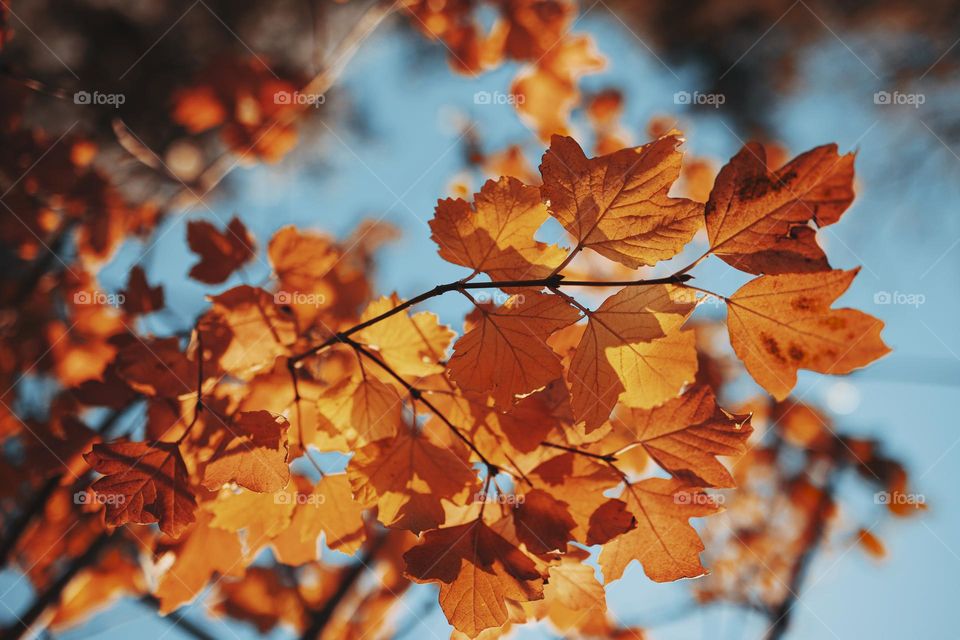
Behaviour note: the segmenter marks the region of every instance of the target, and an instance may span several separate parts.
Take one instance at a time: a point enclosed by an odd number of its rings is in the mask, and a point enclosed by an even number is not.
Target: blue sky
[[[880,316],[888,324],[883,336],[896,352],[878,365],[843,380],[854,385],[860,403],[835,421],[847,432],[881,437],[895,457],[904,460],[931,508],[921,519],[881,522],[874,531],[886,541],[891,557],[878,564],[840,540],[815,562],[793,620],[793,638],[920,637],[933,639],[958,637],[949,613],[958,596],[954,577],[960,569],[960,512],[955,487],[960,486],[960,435],[954,409],[960,377],[960,338],[955,326],[960,307],[960,221],[955,180],[960,160],[937,139],[928,108],[876,108],[872,93],[881,88],[870,71],[870,42],[847,37],[845,45],[825,30],[823,43],[801,69],[803,92],[777,109],[772,118],[791,154],[834,140],[844,150],[857,149],[858,199],[850,212],[821,238],[835,267],[864,266],[850,292],[840,301]],[[236,212],[264,245],[274,230],[288,223],[344,236],[364,217],[382,217],[403,230],[403,239],[381,252],[380,291],[409,296],[464,274],[438,257],[427,227],[434,205],[462,164],[456,122],[468,115],[488,150],[522,141],[535,166],[543,149],[507,105],[474,105],[475,91],[507,91],[516,68],[507,67],[474,79],[452,74],[440,60],[444,52],[436,47],[433,61],[417,58],[409,40],[387,28],[374,35],[347,69],[336,101],[346,114],[354,109],[370,121],[368,132],[347,131],[336,120],[316,125],[326,136],[305,142],[284,164],[235,171],[227,195],[208,201],[216,216],[201,207],[175,220],[149,255],[150,270],[166,284],[167,303],[185,320],[202,308],[206,287],[183,280],[193,260],[185,246],[185,220],[199,218],[228,220]],[[668,69],[616,21],[600,12],[583,19],[577,30],[593,34],[610,62],[607,71],[583,80],[585,89],[619,86],[627,96],[624,122],[639,143],[647,120],[655,114],[678,114],[672,93],[706,89],[689,69]],[[653,626],[652,638],[757,638],[763,623],[720,608],[664,623],[688,596],[686,584],[654,585],[634,563],[624,578],[607,589],[612,613],[624,623]],[[168,628],[134,604],[122,604],[61,638],[157,637]],[[723,161],[740,147],[729,114],[719,111],[680,119],[691,151]],[[797,395],[820,405],[836,405],[837,379],[802,373]],[[713,258],[697,269],[698,278],[732,292],[744,279]],[[104,286],[119,286],[143,249],[130,245],[103,273]],[[455,296],[428,306],[457,328],[465,308]],[[873,300],[880,291],[923,295],[923,305],[877,305]],[[449,630],[437,609],[413,632],[446,638]],[[874,516],[871,494],[850,492],[851,515]],[[939,166],[919,168],[913,151],[938,154]],[[27,600],[27,592],[18,586],[3,598],[13,609]],[[250,281],[259,281],[267,269],[262,263],[246,270]],[[550,637],[540,626],[519,633],[522,638]],[[229,625],[242,637],[256,637],[250,626]],[[16,576],[0,574],[0,589],[6,591]],[[415,590],[414,599],[434,597],[430,587]],[[200,606],[187,615],[200,618]]]

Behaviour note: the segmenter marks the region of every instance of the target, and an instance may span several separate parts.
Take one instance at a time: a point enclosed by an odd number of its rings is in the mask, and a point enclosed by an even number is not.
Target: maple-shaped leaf
[[[501,307],[478,306],[479,318],[475,325],[457,341],[448,366],[452,377],[462,389],[491,395],[500,407],[510,407],[518,396],[534,391],[562,375],[561,361],[546,342],[553,332],[577,321],[581,314],[560,296],[531,292],[514,295]]]
[[[639,560],[648,578],[657,582],[664,582],[701,576],[706,572],[698,557],[704,546],[696,531],[689,523],[689,518],[706,516],[717,512],[717,508],[711,498],[699,489],[686,486],[682,481],[657,478],[650,478],[627,486],[621,498],[638,522],[634,529],[611,540],[604,545],[599,557],[599,562],[606,584],[619,579],[632,560]]]
[[[402,424],[403,400],[394,387],[362,370],[359,375],[351,376],[325,391],[315,402],[320,417],[319,428],[328,431],[331,435],[344,434],[350,444],[357,446],[363,446],[370,442],[394,436]]]
[[[466,461],[454,453],[431,442],[424,433],[415,433],[408,429],[402,429],[395,437],[376,441],[360,449],[351,460],[347,471],[355,496],[361,504],[379,506],[378,520],[388,526],[407,529],[416,532],[437,527],[444,522],[445,516],[441,500],[464,495],[476,486],[476,474]]]
[[[738,269],[755,274],[771,274],[830,271],[826,256],[816,241],[816,229],[837,222],[853,200],[854,154],[839,155],[835,144],[817,147],[798,156],[776,171],[770,171],[766,164],[766,154],[762,144],[752,143],[745,146],[719,173],[705,209],[706,225],[712,253]]]
[[[585,563],[589,556],[589,552],[572,546],[557,564],[550,566],[548,580],[544,587],[544,604],[551,622],[561,630],[580,629],[587,632],[590,626],[598,622],[593,616],[604,618],[607,609],[605,589],[597,578],[594,567]]]
[[[728,299],[728,326],[732,346],[753,378],[772,395],[779,400],[786,398],[796,384],[797,372],[801,368],[827,374],[844,374],[868,364],[889,352],[880,335],[884,325],[882,321],[858,310],[848,308],[830,309],[831,304],[849,287],[859,269],[847,271],[838,270],[819,273],[762,276],[747,283]]]
[[[207,284],[218,284],[224,282],[232,273],[255,255],[253,239],[240,219],[235,217],[228,223],[225,231],[221,231],[207,221],[190,221],[187,230],[187,240],[191,250],[200,256],[200,261],[191,268],[189,276],[194,279]]]
[[[327,236],[315,233],[302,231],[293,226],[287,226],[278,230],[271,239],[268,246],[268,256],[278,278],[286,285],[298,290],[307,290],[315,281],[320,280],[333,268],[338,259],[338,253],[332,239]]]
[[[588,544],[600,544],[635,527],[632,514],[624,515],[625,507],[622,501],[607,497],[605,493],[620,483],[621,478],[615,470],[595,459],[572,453],[564,453],[540,464],[528,474],[535,485],[555,496],[561,497],[576,525],[572,532],[574,540]]]
[[[197,365],[180,350],[179,340],[174,337],[143,340],[138,338],[133,338],[120,348],[115,361],[117,375],[135,390],[148,395],[172,398],[196,392]]]
[[[544,278],[563,260],[566,251],[555,245],[547,245],[534,239],[534,235],[548,216],[547,207],[542,203],[539,188],[525,185],[513,177],[503,177],[498,181],[488,180],[474,197],[474,206],[459,198],[440,200],[430,224],[433,239],[439,246],[439,255],[447,261],[487,274],[493,281]]]
[[[572,530],[576,528],[576,523],[569,512],[567,503],[545,491],[540,489],[535,489],[524,494],[522,502],[518,503],[512,513],[518,540],[524,543],[530,552],[540,555],[565,549],[568,541],[572,539]]]
[[[144,269],[138,265],[132,268],[129,273],[126,287],[123,292],[122,306],[126,312],[133,314],[145,314],[164,308],[164,292],[162,286],[151,287],[148,283]]]
[[[205,468],[203,483],[208,489],[214,489],[228,482],[235,482],[241,486],[256,492],[273,492],[285,487],[290,477],[287,460],[288,450],[286,433],[289,425],[285,418],[262,410],[238,413],[226,428],[227,434],[215,450]]]
[[[347,474],[331,474],[323,477],[298,507],[290,527],[297,531],[303,541],[312,541],[314,545],[322,532],[328,548],[348,554],[357,553],[366,538],[363,517],[364,506],[354,500],[351,494],[351,487]]]
[[[733,456],[744,452],[746,441],[753,429],[746,422],[749,416],[734,416],[722,410],[717,404],[713,391],[708,386],[698,386],[652,410],[628,409],[622,415],[618,413],[618,420],[653,459],[664,469],[674,476],[691,484],[726,488],[735,486],[735,482],[724,465],[715,458],[719,455]]]
[[[628,406],[652,407],[676,395],[684,384],[693,380],[697,366],[693,332],[677,330],[694,309],[695,304],[686,291],[671,285],[657,285],[646,287],[626,287],[610,297],[589,315],[589,321],[570,362],[567,379],[571,389],[571,405],[576,419],[585,421],[588,433],[603,424],[619,400]]]
[[[92,488],[102,499],[106,506],[105,517],[108,524],[116,526],[130,522],[143,524],[158,523],[161,531],[176,538],[195,520],[196,500],[190,488],[190,480],[177,444],[162,442],[119,442],[96,444],[83,456],[93,469],[104,476],[93,483]]]
[[[288,354],[288,346],[296,340],[296,332],[293,320],[276,302],[274,295],[260,288],[242,285],[210,298],[213,307],[202,319],[199,326],[205,350],[211,353],[215,362],[225,371],[246,381],[261,370],[270,369],[277,357]]]
[[[683,141],[678,135],[668,135],[640,147],[625,149],[606,155],[588,159],[577,142],[570,137],[554,136],[540,166],[543,179],[542,194],[549,202],[550,211],[577,241],[579,247],[589,247],[604,256],[634,269],[673,257],[691,240],[702,223],[702,205],[687,199],[669,197],[668,192],[680,173],[682,153],[676,149]]]
[[[167,571],[160,577],[154,593],[159,601],[159,612],[165,615],[196,598],[214,574],[242,577],[247,561],[236,533],[212,526],[210,514],[201,509],[196,524],[185,537],[167,549],[162,547],[159,551],[170,550],[175,552],[176,559]]]
[[[245,531],[245,546],[249,549],[255,551],[289,528],[296,505],[297,489],[295,483],[291,482],[284,488],[272,493],[260,493],[242,489],[226,487],[220,490],[215,500],[204,504],[202,510],[212,512],[211,526],[234,532]]]
[[[450,623],[459,631],[474,639],[484,629],[501,626],[507,619],[506,599],[522,602],[541,599],[543,595],[543,578],[530,558],[479,519],[465,524],[426,532],[419,544],[405,553],[406,574],[419,583],[440,582],[440,605]]]
[[[422,312],[411,315],[399,312],[356,333],[355,339],[373,349],[398,374],[405,377],[419,377],[442,372],[444,367],[438,363],[445,357],[445,352],[454,334],[449,328],[440,324],[436,315],[429,312]],[[402,303],[395,294],[389,297],[382,297],[370,303],[361,316],[362,323],[387,312]],[[390,377],[383,374],[385,380]]]

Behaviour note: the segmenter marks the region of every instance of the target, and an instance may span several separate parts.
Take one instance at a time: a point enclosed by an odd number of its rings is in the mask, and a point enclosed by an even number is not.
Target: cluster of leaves
[[[397,552],[408,580],[440,583],[440,604],[452,624],[465,635],[565,609],[591,611],[577,625],[606,625],[601,588],[578,545],[602,545],[599,561],[605,583],[617,580],[634,559],[656,582],[703,575],[702,543],[688,519],[718,511],[706,488],[731,488],[735,480],[715,456],[742,454],[751,431],[747,416],[722,410],[710,385],[699,379],[695,332],[684,325],[707,292],[689,284],[693,264],[666,278],[615,282],[577,279],[573,259],[588,249],[631,270],[670,259],[705,225],[712,254],[757,277],[728,298],[730,341],[754,378],[779,400],[790,394],[799,368],[843,374],[884,354],[879,321],[853,309],[830,309],[856,273],[831,270],[815,240],[815,227],[836,222],[852,200],[852,159],[829,146],[808,151],[774,172],[764,165],[761,148],[749,145],[721,170],[707,204],[668,195],[681,167],[680,139],[674,132],[644,145],[589,159],[573,139],[555,136],[542,161],[540,187],[509,177],[487,182],[472,201],[441,199],[430,226],[442,257],[469,270],[467,277],[403,302],[394,296],[370,300],[364,277],[366,248],[348,250],[323,236],[284,228],[267,245],[277,291],[242,285],[213,297],[186,346],[176,337],[152,338],[126,333],[111,337],[116,352],[100,379],[76,389],[81,402],[122,407],[130,397],[143,397],[148,407],[145,438],[96,442],[83,459],[101,476],[91,487],[108,526],[158,523],[162,536],[148,546],[177,555],[154,591],[163,612],[193,599],[213,574],[238,575],[265,545],[286,565],[315,563],[321,533],[329,547],[355,553],[382,526],[411,532]],[[190,244],[202,258],[191,274],[207,283],[219,282],[252,256],[243,225],[235,220],[226,234],[196,222],[190,229]],[[476,303],[459,340],[430,313],[408,311],[414,304],[450,291]],[[344,473],[321,472],[319,482],[289,470],[290,462],[313,451],[353,453]],[[534,239],[549,215],[561,223],[576,244],[569,250]],[[618,288],[593,309],[568,293],[589,287]],[[478,302],[471,292],[496,287],[510,296],[501,305]],[[646,477],[648,457],[669,477]],[[595,584],[588,604],[576,585]],[[298,292],[288,300],[275,291]]]
[[[550,144],[538,173],[526,167],[517,148],[483,161],[497,176],[472,196],[439,200],[430,227],[442,258],[467,270],[465,277],[409,299],[373,295],[373,253],[393,232],[383,224],[366,224],[344,241],[287,226],[272,236],[262,257],[244,223],[190,222],[186,240],[198,259],[189,276],[210,287],[226,284],[253,259],[269,264],[271,284],[234,286],[209,297],[210,306],[187,330],[151,335],[143,316],[166,311],[164,292],[139,265],[130,271],[120,310],[99,301],[95,272],[125,236],[153,231],[158,208],[129,206],[92,163],[97,147],[77,136],[58,145],[22,124],[24,87],[12,84],[11,106],[0,111],[0,125],[16,144],[0,157],[5,201],[20,215],[4,219],[4,250],[30,269],[19,283],[4,280],[4,307],[17,310],[5,327],[3,378],[16,385],[24,372],[54,377],[59,385],[42,412],[3,404],[0,424],[5,450],[0,497],[18,503],[18,517],[7,519],[0,557],[15,557],[40,596],[20,621],[24,631],[53,604],[52,627],[67,628],[121,595],[134,595],[166,614],[194,600],[211,583],[219,594],[213,612],[251,622],[263,633],[283,623],[307,636],[355,637],[377,629],[412,582],[438,584],[440,605],[458,634],[505,633],[511,625],[544,618],[563,631],[607,638],[623,631],[606,612],[604,585],[619,579],[635,559],[655,582],[702,576],[704,544],[689,519],[718,513],[713,490],[732,488],[746,472],[731,472],[717,457],[734,455],[752,470],[768,446],[748,452],[753,406],[721,408],[722,377],[690,315],[708,297],[727,305],[730,345],[754,379],[779,402],[791,394],[799,368],[842,375],[885,354],[880,321],[853,309],[832,309],[857,272],[832,270],[816,240],[817,229],[837,222],[853,200],[853,157],[819,146],[774,170],[760,145],[747,145],[718,174],[683,159],[680,135],[661,126],[648,144],[628,148],[618,122],[622,99],[615,91],[589,97],[587,114],[597,134],[598,157],[589,158],[573,138],[560,135],[579,96],[575,79],[603,64],[589,38],[568,35],[575,13],[567,1],[495,2],[500,17],[488,33],[479,27],[476,2],[408,2],[402,6],[422,31],[447,43],[459,70],[472,73],[510,59],[527,63],[512,86],[519,111]],[[298,87],[255,64],[225,58],[201,72],[173,98],[172,119],[191,135],[214,133],[239,156],[274,162],[294,146],[299,107],[278,104],[272,95]],[[728,298],[691,284],[693,269],[710,255],[756,277]],[[905,488],[903,469],[864,444],[844,438],[856,461],[894,491]],[[459,337],[433,314],[412,307],[447,293],[473,303]],[[665,277],[643,279],[638,271],[675,258],[701,232],[710,244],[703,256]],[[536,238],[549,217],[564,227],[573,247],[545,243]],[[76,230],[78,260],[62,271],[46,269]],[[321,548],[358,555],[358,563],[343,568],[323,561]],[[599,544],[600,582],[585,547]],[[357,576],[370,567],[380,580],[361,586]],[[275,564],[254,563],[268,548]],[[493,304],[476,293],[499,289]],[[722,597],[705,583],[703,599]]]

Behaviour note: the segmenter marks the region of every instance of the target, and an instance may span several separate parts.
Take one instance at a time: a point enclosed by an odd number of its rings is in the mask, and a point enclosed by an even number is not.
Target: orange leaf
[[[102,499],[106,505],[105,517],[108,524],[116,526],[130,522],[143,524],[158,523],[161,531],[176,538],[195,520],[196,500],[190,488],[190,480],[177,444],[161,442],[136,442],[122,441],[95,445],[84,457],[94,470],[105,475],[92,484],[92,488]]]
[[[160,602],[159,613],[166,615],[198,596],[214,573],[239,577],[243,575],[246,562],[237,534],[212,526],[210,514],[201,510],[196,526],[191,529],[190,533],[171,549],[176,555],[176,559],[167,571],[160,577],[155,593]]]
[[[560,296],[530,292],[511,297],[501,308],[480,307],[478,324],[466,333],[454,346],[454,354],[449,363],[450,374],[461,387],[470,391],[491,395],[500,407],[510,407],[518,396],[534,391],[562,375],[561,362],[545,341],[553,332],[576,321],[580,313]]]
[[[744,423],[749,417],[730,416],[718,406],[713,392],[708,386],[698,386],[658,407],[649,410],[633,409],[618,417],[650,456],[664,469],[677,478],[697,486],[732,487],[736,484],[727,469],[716,459],[717,455],[733,456],[744,452],[746,441],[753,429]]]
[[[785,399],[796,384],[798,370],[802,368],[828,374],[844,374],[868,364],[889,352],[879,335],[884,325],[881,321],[860,311],[847,308],[831,310],[830,306],[849,286],[859,270],[837,271],[821,273],[762,276],[747,283],[728,299],[728,326],[732,346],[754,379],[778,400]]]
[[[438,362],[444,358],[445,352],[453,336],[453,332],[439,323],[436,315],[429,312],[413,314],[398,313],[355,334],[355,339],[374,349],[399,375],[407,377],[419,377],[442,372],[443,368]],[[370,303],[360,318],[362,323],[399,305],[402,301],[394,294],[390,297],[382,297]]]
[[[572,530],[577,526],[569,512],[567,503],[540,489],[535,489],[526,493],[513,511],[513,516],[517,538],[526,545],[527,549],[533,553],[540,555],[564,550],[572,537]]]
[[[854,154],[839,155],[835,144],[820,146],[800,155],[776,171],[768,171],[764,146],[753,143],[746,146],[719,172],[705,210],[706,226],[713,253],[732,266],[754,274],[772,274],[829,271],[830,267],[826,257],[816,241],[816,230],[808,224],[812,221],[818,228],[836,223],[853,200]]]
[[[474,197],[474,207],[461,199],[448,199],[439,201],[430,224],[433,240],[440,246],[439,255],[448,261],[489,275],[493,281],[545,278],[563,259],[565,251],[555,245],[547,245],[534,239],[534,235],[548,216],[547,208],[541,201],[539,188],[525,185],[513,177],[503,177],[498,181],[488,180]]]
[[[571,388],[571,403],[576,419],[585,421],[588,433],[605,422],[619,400],[629,406],[652,407],[676,395],[685,383],[692,381],[697,367],[693,333],[676,331],[693,310],[694,304],[684,290],[670,285],[658,285],[647,287],[627,287],[610,297],[598,308],[589,314],[589,321],[570,363],[567,378]]]
[[[228,482],[234,482],[254,492],[274,492],[286,486],[290,476],[287,460],[288,452],[286,434],[289,425],[285,418],[261,410],[238,413],[228,428],[229,434],[216,449],[205,469],[203,485],[210,489],[215,489]]]
[[[404,554],[407,575],[419,583],[440,582],[440,604],[449,622],[458,630],[474,639],[483,629],[501,626],[507,619],[506,599],[522,602],[541,599],[543,595],[543,578],[530,558],[484,523],[478,519],[466,524],[426,532],[418,545]]]
[[[705,548],[695,529],[689,524],[688,519],[713,514],[718,510],[711,498],[696,488],[688,488],[681,481],[652,478],[628,485],[621,497],[637,520],[636,528],[606,543],[598,557],[606,584],[619,579],[630,562],[638,560],[649,578],[657,583],[701,576],[706,572],[699,560],[699,553]]]
[[[577,142],[569,137],[554,136],[540,167],[543,178],[542,194],[549,200],[550,211],[578,241],[578,246],[591,248],[606,257],[634,269],[673,257],[691,240],[702,223],[702,205],[684,198],[671,198],[667,194],[680,172],[682,154],[676,149],[682,141],[677,135],[669,135],[640,147],[624,149],[608,155],[588,159]]]
[[[395,437],[371,443],[357,452],[350,462],[347,473],[357,500],[366,506],[376,504],[379,508],[378,520],[388,526],[408,529],[415,532],[436,527],[444,522],[445,516],[441,500],[465,495],[476,483],[476,474],[467,462],[453,453],[430,442],[425,434],[402,429]]]
[[[327,430],[332,435],[339,433],[345,434],[348,442],[355,446],[362,446],[370,442],[394,436],[402,424],[403,401],[394,387],[365,372],[361,375],[352,377],[326,390],[316,403],[317,409],[323,418],[329,422],[330,426]],[[326,427],[325,423],[320,421],[321,428]]]
[[[144,314],[164,308],[164,294],[162,286],[150,287],[146,279],[146,275],[142,267],[134,266],[129,273],[126,287],[123,293],[124,297],[122,303],[124,309],[130,314]]]
[[[306,496],[303,505],[298,507],[290,528],[297,528],[303,541],[313,541],[315,545],[320,534],[324,533],[326,545],[330,548],[348,554],[357,553],[366,537],[363,519],[363,506],[354,500],[351,494],[351,486],[346,474],[336,474],[323,477],[311,493]]]
[[[238,268],[253,257],[255,253],[253,248],[254,242],[241,220],[234,216],[227,226],[226,230],[222,232],[207,221],[192,221],[188,224],[187,240],[191,250],[200,256],[200,261],[191,268],[189,276],[196,280],[208,284],[218,284],[223,282]]]

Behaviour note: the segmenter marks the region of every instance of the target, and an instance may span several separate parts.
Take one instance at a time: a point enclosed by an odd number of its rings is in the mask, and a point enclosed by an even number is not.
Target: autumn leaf
[[[319,428],[328,431],[331,435],[344,434],[349,442],[355,446],[363,446],[370,442],[394,436],[402,424],[403,403],[397,389],[362,370],[358,375],[351,376],[325,391],[316,401],[317,410],[321,417]]]
[[[178,446],[172,443],[121,441],[94,445],[84,457],[93,469],[104,475],[91,486],[106,505],[105,517],[108,524],[116,526],[129,522],[142,524],[159,523],[160,530],[176,539],[194,520],[197,502],[190,488],[190,479]]]
[[[241,285],[211,298],[212,308],[199,322],[205,350],[209,349],[214,361],[227,373],[245,380],[272,366],[276,358],[288,354],[288,345],[294,342],[296,335],[293,319],[276,304],[274,296],[263,289]]]
[[[535,485],[555,496],[562,498],[576,526],[572,530],[572,538],[580,543],[599,544],[628,531],[635,526],[632,514],[624,514],[626,508],[622,501],[608,497],[604,494],[619,484],[622,479],[614,469],[593,458],[572,453],[564,453],[542,463],[532,470],[528,475]]]
[[[438,244],[440,256],[448,261],[488,275],[495,281],[544,278],[564,259],[565,251],[559,247],[536,241],[534,235],[548,217],[547,208],[541,201],[539,188],[525,185],[515,178],[503,177],[498,181],[488,180],[474,197],[473,207],[462,199],[446,199],[438,202],[434,218],[430,222],[433,240]]]
[[[256,492],[274,492],[286,486],[290,476],[287,460],[288,452],[286,434],[289,425],[285,418],[262,411],[239,412],[225,429],[229,432],[213,453],[205,468],[203,484],[210,490],[229,482],[235,482],[241,486]]]
[[[683,140],[675,135],[668,135],[641,147],[621,150],[608,155],[588,159],[576,141],[568,137],[554,136],[540,167],[543,178],[542,194],[549,202],[550,211],[577,241],[579,247],[588,247],[608,258],[634,269],[673,257],[690,241],[702,223],[702,205],[686,199],[669,197],[668,192],[679,175],[682,155],[677,149]]]
[[[544,604],[551,622],[562,630],[583,629],[585,625],[595,624],[600,620],[604,620],[607,609],[605,589],[596,577],[594,567],[583,562],[589,557],[588,551],[572,547],[562,556],[559,563],[550,567],[548,579],[544,587]]]
[[[523,601],[537,600],[543,597],[543,578],[531,559],[479,519],[466,524],[426,532],[417,546],[404,554],[406,572],[415,582],[440,582],[440,604],[449,622],[458,630],[472,638],[476,637],[483,629],[500,626],[507,620],[506,600]]]
[[[234,216],[227,225],[226,230],[222,232],[209,222],[203,221],[192,221],[188,223],[187,238],[190,249],[200,257],[200,261],[191,268],[189,276],[194,279],[207,284],[218,284],[224,282],[232,273],[255,255],[254,242],[242,221]]]
[[[134,266],[129,273],[122,303],[124,309],[130,314],[145,314],[164,308],[164,294],[162,286],[151,287],[148,283],[143,268],[139,266]]]
[[[460,387],[475,392],[491,395],[500,407],[510,407],[518,396],[534,391],[562,375],[561,362],[546,341],[553,332],[578,320],[580,313],[561,297],[532,291],[512,296],[501,308],[478,307],[480,317],[476,325],[457,341],[449,366],[451,376]]]
[[[577,526],[569,512],[567,503],[545,491],[540,489],[535,489],[524,494],[522,502],[518,502],[513,512],[517,538],[533,553],[541,555],[554,551],[563,551],[572,537],[572,530]]]
[[[798,156],[776,171],[770,171],[766,164],[766,153],[762,145],[754,143],[747,145],[721,169],[705,209],[706,224],[712,252],[730,265],[753,274],[774,274],[829,271],[831,267],[816,240],[816,229],[836,223],[853,200],[854,154],[839,155],[835,144],[817,147]]]
[[[303,232],[292,226],[286,226],[277,231],[269,242],[268,255],[282,287],[289,291],[306,292],[315,290],[316,286],[333,269],[340,257],[335,246],[329,237],[315,233]]]
[[[619,579],[630,562],[638,559],[648,577],[658,583],[701,576],[706,572],[699,559],[699,553],[705,549],[695,529],[688,522],[689,518],[711,515],[717,511],[717,507],[709,496],[696,488],[689,488],[682,481],[652,478],[628,485],[621,497],[637,520],[636,528],[606,543],[600,553],[599,560],[606,584]]]
[[[298,507],[291,524],[291,529],[299,534],[302,541],[312,541],[315,545],[320,535],[324,535],[326,545],[331,549],[348,554],[357,553],[366,538],[363,517],[363,506],[352,498],[351,485],[346,474],[331,474],[323,477]]]
[[[879,335],[884,325],[880,320],[853,308],[831,309],[831,305],[850,285],[859,269],[848,271],[762,276],[747,283],[728,299],[728,322],[731,344],[753,378],[779,401],[785,399],[796,384],[798,369],[807,369],[826,374],[844,374],[866,365],[890,352]]]
[[[429,312],[422,312],[411,315],[405,313],[393,315],[355,334],[356,340],[370,347],[401,376],[419,377],[442,372],[444,368],[439,364],[454,334],[446,327],[440,324],[436,315]],[[359,319],[366,322],[398,306],[402,301],[394,295],[389,297],[382,297],[370,303]]]
[[[745,451],[745,443],[753,429],[745,423],[749,416],[734,416],[724,411],[717,405],[715,395],[709,387],[698,386],[654,409],[627,409],[617,420],[658,464],[675,477],[692,485],[732,488],[736,484],[727,469],[716,459],[717,455],[733,456]]]
[[[449,450],[432,443],[424,434],[402,429],[395,437],[374,442],[356,452],[348,467],[347,473],[356,498],[362,504],[379,506],[378,520],[387,526],[407,529],[417,532],[439,526],[445,519],[441,500],[465,495],[476,483],[476,475],[468,463]]]
[[[145,340],[133,338],[120,348],[115,361],[116,374],[135,390],[148,395],[172,398],[196,392],[196,363],[192,361],[182,352],[177,338],[157,338]]]
[[[175,552],[175,561],[160,578],[154,593],[159,601],[160,614],[168,614],[197,597],[214,574],[242,576],[247,563],[237,534],[212,526],[212,517],[206,511],[201,510],[196,524],[182,540],[170,546],[170,550]]]
[[[599,427],[606,421],[618,401],[633,407],[652,407],[676,395],[685,383],[692,381],[697,366],[693,332],[678,330],[696,305],[687,292],[670,284],[644,287],[626,287],[610,297],[588,316],[589,321],[570,362],[567,379],[571,389],[571,403],[576,419],[585,421],[588,432]]]

